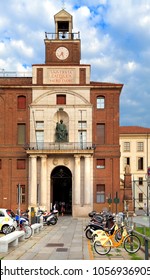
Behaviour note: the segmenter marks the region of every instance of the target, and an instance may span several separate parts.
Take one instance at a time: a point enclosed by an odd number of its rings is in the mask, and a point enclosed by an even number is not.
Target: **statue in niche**
[[[131,170],[130,165],[127,164],[125,167],[125,174],[131,174]]]
[[[66,126],[63,122],[63,120],[60,120],[59,124],[57,121],[56,126],[56,142],[67,142],[67,138],[68,134]]]

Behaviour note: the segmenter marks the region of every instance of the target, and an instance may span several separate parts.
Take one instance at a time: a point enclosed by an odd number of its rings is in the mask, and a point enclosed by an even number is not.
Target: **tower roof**
[[[67,11],[63,9],[61,10],[56,14],[54,16],[55,21],[56,19],[60,20],[63,19],[63,20],[67,19],[70,20],[68,19],[72,20],[72,15],[67,12]]]

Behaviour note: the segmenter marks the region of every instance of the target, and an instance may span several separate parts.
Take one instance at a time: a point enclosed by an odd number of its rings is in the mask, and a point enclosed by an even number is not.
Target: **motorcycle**
[[[85,228],[84,230],[85,232],[86,237],[90,240],[92,239],[92,234],[95,232],[93,231],[100,230],[104,230],[103,225],[98,224],[100,223],[93,222],[89,222]]]
[[[53,210],[53,211],[48,213],[43,211],[44,210],[38,210],[38,215],[43,217],[43,224],[48,225],[48,226],[51,225],[55,225],[57,223],[58,217],[58,212],[57,210]]]
[[[114,224],[114,217],[113,215],[108,213],[104,213],[100,214],[101,213],[95,213],[97,212],[93,211],[89,213],[89,217],[91,218],[90,222],[88,223],[84,230],[85,230],[85,234],[88,239],[92,240],[92,236],[94,231],[98,230],[102,230],[104,231],[107,227],[107,229],[111,229]]]

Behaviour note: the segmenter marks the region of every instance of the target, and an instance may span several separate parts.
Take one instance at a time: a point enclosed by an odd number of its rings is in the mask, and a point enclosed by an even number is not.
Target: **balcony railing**
[[[27,71],[25,72],[10,71],[1,70],[3,71],[1,71],[0,69],[0,77],[32,77],[32,72]]]
[[[35,143],[32,142],[28,144],[23,145],[26,150],[59,150],[91,150],[95,149],[95,145],[90,142],[82,142],[84,143],[78,142],[53,142],[55,143],[39,142]]]
[[[54,33],[45,32],[45,39],[52,40],[79,40],[80,38],[80,32],[73,33],[65,32],[66,31],[62,32]]]

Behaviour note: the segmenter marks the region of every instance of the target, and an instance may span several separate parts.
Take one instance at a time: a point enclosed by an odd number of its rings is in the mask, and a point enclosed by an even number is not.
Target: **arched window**
[[[24,96],[18,96],[17,104],[17,108],[20,109],[26,109],[26,97]]]
[[[104,109],[105,107],[105,97],[101,96],[98,96],[97,99],[97,109]]]

